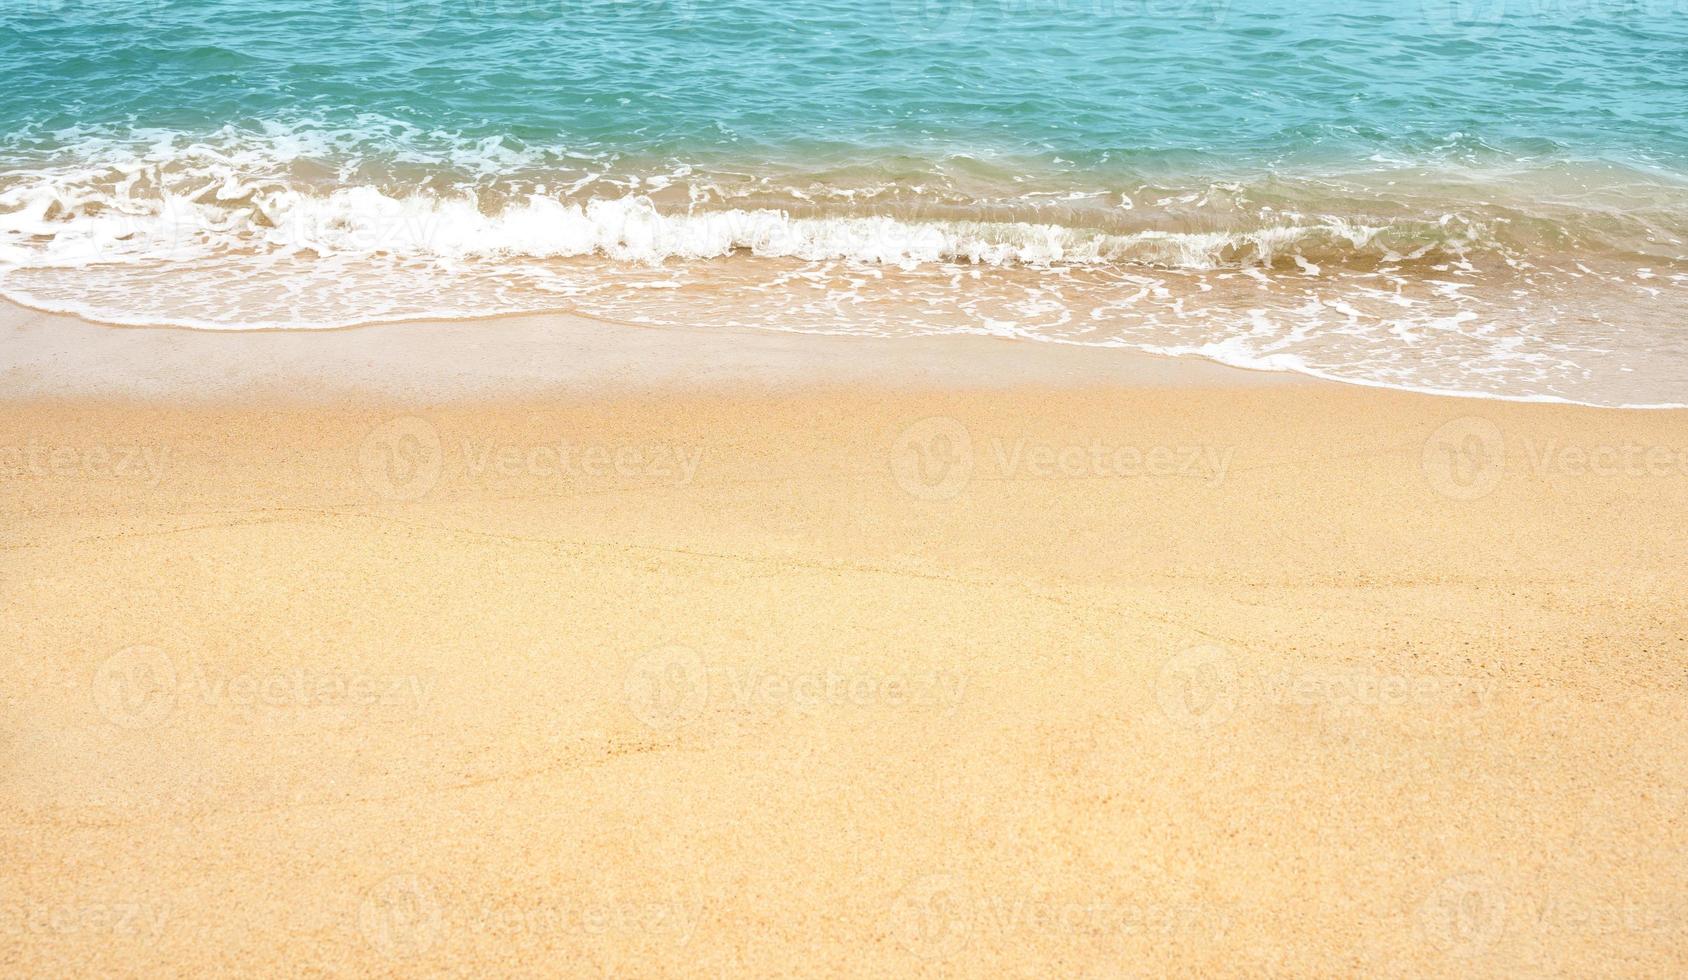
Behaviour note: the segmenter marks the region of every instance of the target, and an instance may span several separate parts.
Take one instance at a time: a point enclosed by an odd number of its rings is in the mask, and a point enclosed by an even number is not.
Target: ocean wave
[[[1688,239],[1683,181],[1619,168],[1548,166],[1434,170],[1396,163],[1350,173],[1318,171],[1152,178],[1121,171],[1065,174],[1043,163],[953,156],[821,168],[708,166],[672,160],[633,159],[499,138],[472,139],[371,114],[339,127],[303,118],[199,135],[159,130],[38,134],[8,155],[18,163],[0,173],[0,266],[61,266],[109,262],[191,260],[229,252],[364,253],[451,260],[507,256],[558,258],[597,255],[631,263],[746,256],[889,264],[955,263],[1035,266],[1117,264],[1205,270],[1254,266],[1431,261],[1485,254],[1526,259],[1542,250],[1619,252],[1674,261],[1671,243]]]
[[[515,256],[538,258],[593,256],[643,263],[731,256],[853,261],[906,267],[928,263],[1044,266],[1114,264],[1199,269],[1338,262],[1354,257],[1402,261],[1490,246],[1481,223],[1462,215],[1318,214],[1319,201],[1290,201],[1249,209],[1235,184],[1072,190],[1004,189],[969,196],[939,179],[901,195],[870,179],[855,187],[785,175],[710,174],[682,165],[664,172],[614,173],[604,166],[523,170],[532,161],[503,146],[453,151],[454,165],[419,165],[400,159],[375,167],[363,156],[324,166],[335,151],[333,135],[288,131],[260,145],[158,142],[141,155],[83,148],[75,165],[0,172],[0,269],[149,261],[178,261],[254,251],[325,255],[365,253],[454,261]]]
[[[394,131],[406,154],[381,147],[384,137],[283,126],[196,139],[163,132],[116,143],[92,138],[0,173],[0,295],[24,304],[110,322],[232,329],[332,327],[371,322],[565,310],[627,322],[870,334],[967,333],[1147,350],[1416,390],[1620,405],[1673,404],[1688,400],[1688,350],[1674,325],[1688,281],[1682,196],[1672,178],[1612,168],[1549,167],[1454,171],[1392,165],[1374,172],[1308,172],[1186,177],[1025,174],[972,160],[890,161],[808,172],[610,158],[441,137],[424,153],[420,134]]]
[[[1432,224],[1416,228],[1370,226],[1335,217],[1307,224],[1281,223],[1246,229],[1183,232],[1149,229],[1122,234],[1034,221],[930,220],[883,215],[801,216],[776,208],[697,210],[666,214],[646,195],[575,202],[533,195],[490,214],[475,197],[391,196],[371,187],[342,188],[320,195],[291,190],[263,190],[232,178],[191,191],[138,198],[128,182],[116,193],[86,194],[44,184],[0,191],[0,265],[65,268],[107,262],[196,259],[221,253],[256,250],[324,255],[367,253],[446,260],[596,256],[643,263],[743,255],[811,261],[840,260],[908,267],[928,263],[1034,266],[1128,264],[1194,269],[1270,266],[1292,255],[1323,261],[1367,251],[1379,258],[1423,248],[1457,248],[1462,240]]]

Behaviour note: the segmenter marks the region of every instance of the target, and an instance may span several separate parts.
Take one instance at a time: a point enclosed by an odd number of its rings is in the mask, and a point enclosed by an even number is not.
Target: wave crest
[[[646,195],[573,201],[533,194],[493,210],[475,195],[389,194],[370,186],[344,187],[321,194],[290,188],[265,189],[231,178],[192,190],[137,197],[130,182],[102,192],[44,182],[0,190],[0,265],[61,268],[105,262],[172,261],[254,250],[317,255],[369,254],[447,260],[508,257],[555,258],[594,256],[635,263],[721,258],[736,255],[816,261],[843,260],[908,268],[932,262],[991,266],[1138,265],[1196,270],[1275,265],[1294,255],[1323,263],[1362,253],[1377,259],[1428,247],[1457,251],[1467,243],[1431,223],[1372,225],[1336,216],[1231,229],[1183,231],[1154,228],[1118,231],[1037,221],[923,216],[908,207],[886,214],[802,214],[801,207],[699,208],[668,212]]]

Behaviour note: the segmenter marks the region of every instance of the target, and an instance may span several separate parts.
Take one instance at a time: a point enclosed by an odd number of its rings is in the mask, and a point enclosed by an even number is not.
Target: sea
[[[1415,391],[1641,408],[1688,405],[1688,0],[181,0],[0,0],[0,298],[117,325],[310,330],[389,322],[560,311],[625,324],[882,336],[969,334],[1149,352]]]

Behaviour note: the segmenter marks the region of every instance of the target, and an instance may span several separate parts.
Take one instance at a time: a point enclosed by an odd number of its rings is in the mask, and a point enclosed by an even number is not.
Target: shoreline
[[[612,394],[616,392],[863,384],[891,388],[1052,386],[1063,387],[1175,387],[1338,386],[1420,397],[1611,411],[1682,412],[1688,404],[1598,405],[1547,396],[1510,396],[1407,388],[1304,371],[1239,367],[1202,357],[967,334],[890,337],[628,324],[571,313],[505,314],[459,319],[418,319],[319,329],[208,330],[193,327],[112,325],[0,301],[0,400],[64,397],[158,398],[205,405],[234,401],[296,405],[331,399],[368,398],[421,402]],[[135,364],[166,372],[160,377],[136,374]]]
[[[182,399],[195,404],[259,400],[284,405],[358,396],[429,401],[732,386],[864,384],[892,387],[1017,385],[1254,387],[1260,385],[1334,385],[1433,398],[1624,411],[1683,411],[1688,403],[1597,404],[1544,395],[1515,396],[1409,387],[1332,376],[1313,370],[1237,366],[1196,354],[1160,354],[1125,348],[967,334],[891,337],[622,323],[577,313],[496,314],[478,317],[405,319],[328,328],[216,330],[185,326],[110,324],[0,300],[0,387],[0,400],[61,394]],[[131,361],[168,368],[165,378],[139,377],[127,366]]]
[[[0,374],[0,399],[76,396],[158,398],[195,404],[260,401],[284,405],[353,397],[424,402],[556,396],[571,397],[641,391],[863,384],[891,388],[1053,386],[1240,387],[1338,384],[1291,373],[1246,370],[1199,359],[969,335],[885,338],[731,329],[660,327],[611,323],[573,314],[506,315],[469,320],[423,320],[322,330],[212,331],[188,328],[114,326],[0,302],[0,359],[10,366]]]

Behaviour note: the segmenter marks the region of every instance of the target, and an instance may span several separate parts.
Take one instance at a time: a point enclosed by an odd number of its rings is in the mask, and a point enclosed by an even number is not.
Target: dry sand
[[[616,355],[615,330],[576,323],[442,325],[425,357],[405,358],[403,326],[300,338],[106,330],[55,318],[14,317],[0,337],[12,365],[0,384],[0,684],[0,969],[11,976],[213,972],[567,975],[1665,975],[1688,970],[1688,699],[1688,415],[1465,401],[1270,379],[1090,352],[962,339],[896,347],[864,341],[622,332],[639,356]],[[581,360],[533,371],[494,353],[501,331],[526,332],[548,357],[565,341]],[[331,393],[300,387],[311,373],[345,383]]]

